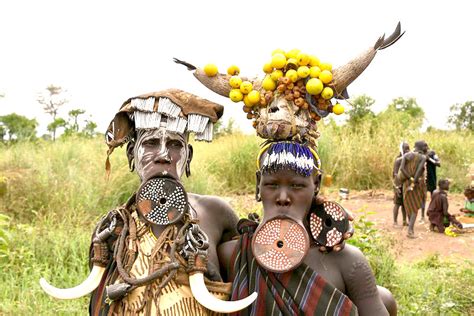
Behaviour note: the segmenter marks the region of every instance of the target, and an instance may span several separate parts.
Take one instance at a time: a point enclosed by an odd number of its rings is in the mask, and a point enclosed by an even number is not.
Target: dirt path
[[[367,217],[374,222],[377,228],[385,236],[389,236],[395,240],[394,248],[390,250],[396,255],[397,261],[411,262],[425,258],[429,254],[439,253],[442,256],[448,256],[454,259],[468,259],[474,262],[474,229],[472,232],[452,237],[437,233],[430,232],[428,222],[419,223],[419,217],[415,226],[416,239],[410,239],[406,237],[407,231],[407,227],[401,227],[401,211],[399,215],[399,225],[395,227],[393,225],[392,211],[393,205],[391,191],[378,190],[374,191],[367,191],[351,192],[348,200],[342,200],[340,203],[349,210],[353,212],[356,218],[366,211],[374,214],[368,214]],[[231,205],[237,210],[254,210],[260,207],[255,201],[253,196],[246,195],[227,198]],[[464,203],[464,196],[461,194],[450,194],[448,196],[450,214],[457,213]],[[338,197],[337,192],[330,193],[323,192],[328,199],[337,201]]]

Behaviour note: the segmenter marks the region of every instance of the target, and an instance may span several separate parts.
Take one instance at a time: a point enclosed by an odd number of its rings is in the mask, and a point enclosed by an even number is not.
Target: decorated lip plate
[[[252,251],[259,265],[272,272],[281,273],[289,271],[294,269],[300,265],[308,251],[309,247],[309,240],[308,235],[303,227],[293,220],[285,218],[277,218],[264,223],[256,232],[252,239]]]
[[[136,195],[138,211],[143,215],[146,220],[154,224],[161,225],[166,225],[174,223],[180,220],[187,209],[188,205],[187,195],[183,187],[177,181],[167,178],[153,178],[142,185]]]
[[[349,222],[348,215],[344,208],[336,202],[327,201],[320,205],[319,205],[309,213],[310,230],[313,237],[319,244],[328,247],[333,247],[338,244],[343,240],[344,233],[348,232],[349,226]]]

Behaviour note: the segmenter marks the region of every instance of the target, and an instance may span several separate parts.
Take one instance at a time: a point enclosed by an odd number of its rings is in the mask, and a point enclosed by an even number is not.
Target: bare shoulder
[[[344,279],[348,280],[356,278],[357,279],[362,276],[373,276],[373,273],[368,262],[366,258],[360,249],[347,243],[342,251],[332,254],[338,262],[340,269]]]
[[[233,209],[228,202],[221,198],[216,196],[195,194],[191,193],[189,196],[190,203],[194,206],[198,205],[206,208],[206,212],[215,212],[220,214],[225,213],[234,213]]]

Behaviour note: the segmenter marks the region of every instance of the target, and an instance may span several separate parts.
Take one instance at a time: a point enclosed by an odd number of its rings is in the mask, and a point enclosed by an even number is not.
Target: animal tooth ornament
[[[257,135],[265,139],[282,140],[302,139],[316,145],[316,141],[319,136],[317,129],[317,121],[331,113],[340,114],[344,111],[342,105],[332,100],[348,98],[347,88],[367,67],[376,55],[377,51],[382,50],[392,45],[403,35],[399,22],[394,32],[388,37],[382,36],[367,50],[346,64],[333,70],[331,64],[321,62],[316,56],[305,54],[297,50],[288,51],[274,50],[271,61],[265,64],[263,69],[266,74],[263,79],[256,78],[250,79],[241,76],[237,81],[232,75],[219,73],[209,77],[204,70],[196,67],[187,62],[174,58],[175,62],[186,66],[202,84],[211,90],[225,97],[236,95],[238,90],[243,96],[238,98],[231,98],[235,102],[244,102],[243,111],[247,114],[247,118],[254,120],[253,125],[256,130]],[[241,85],[246,81],[251,82],[254,91],[259,92],[260,100],[254,98],[250,100],[251,91],[244,93]],[[236,81],[241,83],[239,88],[235,87]]]

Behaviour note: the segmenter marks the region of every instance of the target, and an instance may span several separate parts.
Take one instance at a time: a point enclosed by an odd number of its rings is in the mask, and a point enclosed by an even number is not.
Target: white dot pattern
[[[293,224],[288,230],[283,238],[287,247],[302,253],[304,253],[306,248],[304,233],[299,225],[295,224]]]
[[[332,247],[340,242],[342,238],[342,233],[340,232],[335,228],[334,228],[328,232],[326,236],[327,240],[326,246]]]
[[[256,238],[255,242],[259,244],[268,245],[273,244],[279,237],[281,229],[281,221],[280,219],[276,219],[268,222],[264,224],[264,226],[260,229],[258,234],[254,237]]]
[[[346,216],[346,215],[342,207],[335,203],[333,202],[327,201],[323,204],[324,206],[325,212],[331,216],[333,220],[338,221],[342,221]]]
[[[315,214],[316,213],[311,213],[310,218],[310,230],[313,237],[313,238],[317,240],[321,232],[323,227],[322,224],[322,219]]]
[[[284,270],[288,269],[292,267],[292,263],[288,257],[284,252],[275,250],[276,249],[272,249],[268,251],[259,256],[258,258],[263,265],[270,268],[274,270]]]
[[[187,203],[186,195],[182,187],[168,180],[162,179],[152,179],[145,184],[140,190],[138,198],[138,202],[145,200],[155,201],[153,209],[149,213],[145,215],[146,219],[153,223],[160,225],[167,225],[178,220],[185,211]],[[169,215],[170,211],[178,212],[179,216],[175,216],[174,220],[170,220]],[[172,190],[169,190],[171,186]]]

